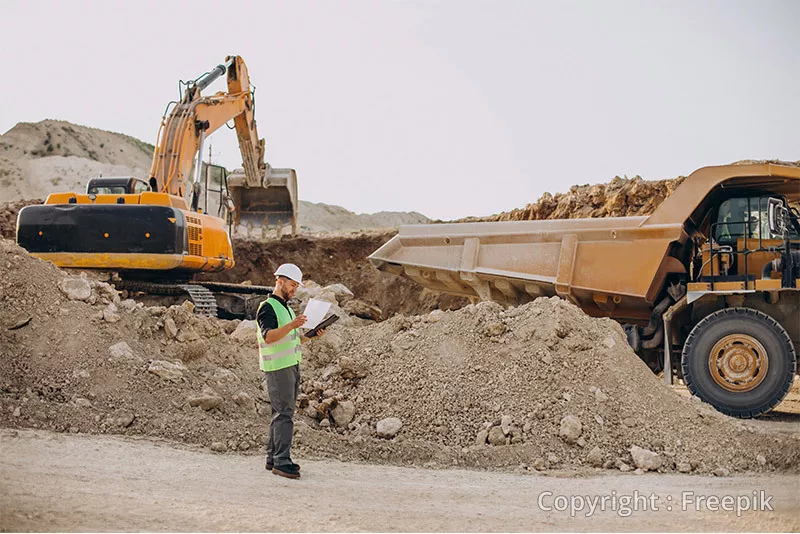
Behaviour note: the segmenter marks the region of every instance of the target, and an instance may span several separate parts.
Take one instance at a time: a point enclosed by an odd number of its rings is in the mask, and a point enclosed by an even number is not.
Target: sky
[[[699,167],[749,159],[800,160],[800,2],[793,0],[658,0],[337,1],[70,1],[2,0],[0,47],[5,63],[0,71],[0,132],[18,123],[54,119],[124,133],[154,144],[164,107],[178,96],[178,80],[194,79],[235,53],[245,59],[256,94],[258,131],[267,141],[266,159],[272,166],[296,168],[300,199],[343,206],[355,212],[416,211],[440,220],[496,213],[533,203],[544,192],[566,192],[572,184],[605,183],[616,175],[659,179],[688,174]],[[235,132],[222,127],[211,138],[213,160],[230,168],[241,166]],[[225,90],[224,77],[204,93]]]

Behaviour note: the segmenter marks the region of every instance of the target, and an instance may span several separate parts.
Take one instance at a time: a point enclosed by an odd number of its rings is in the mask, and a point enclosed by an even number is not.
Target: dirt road
[[[165,442],[116,437],[62,434],[2,429],[0,433],[2,460],[0,467],[0,529],[4,531],[276,531],[491,531],[620,530],[625,531],[704,530],[797,531],[800,527],[800,511],[795,477],[784,475],[720,478],[668,475],[615,475],[586,478],[566,478],[457,470],[427,470],[300,459],[304,467],[301,481],[283,480],[264,471],[260,456],[216,455]],[[696,508],[701,496],[738,496],[743,500],[763,490],[773,511],[735,513]],[[587,504],[571,518],[568,510],[558,511],[572,496],[607,496],[606,509],[587,516]],[[637,507],[649,507],[625,517],[622,497],[640,493]],[[611,509],[614,498],[618,512]]]

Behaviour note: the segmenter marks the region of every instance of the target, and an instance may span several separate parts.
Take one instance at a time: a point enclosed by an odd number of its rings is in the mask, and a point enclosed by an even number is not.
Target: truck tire
[[[776,320],[761,312],[748,308],[728,308],[714,312],[703,319],[693,328],[684,345],[682,355],[682,367],[685,381],[690,391],[722,413],[741,418],[755,417],[768,411],[780,403],[787,393],[793,380],[796,366],[796,354],[792,343],[785,329]]]

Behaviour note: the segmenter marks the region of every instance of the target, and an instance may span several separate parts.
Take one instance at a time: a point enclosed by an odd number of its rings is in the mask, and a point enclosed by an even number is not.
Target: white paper
[[[311,329],[315,327],[323,320],[331,305],[330,302],[312,298],[308,302],[303,315],[306,315],[307,321],[303,326],[303,328]]]

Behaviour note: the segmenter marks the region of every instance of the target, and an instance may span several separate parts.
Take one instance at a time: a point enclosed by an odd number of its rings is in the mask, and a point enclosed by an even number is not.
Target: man
[[[266,469],[277,475],[295,479],[300,477],[300,466],[291,460],[290,451],[293,434],[293,417],[300,383],[299,366],[301,359],[300,345],[310,339],[300,335],[298,329],[306,323],[305,315],[296,316],[287,303],[294,295],[298,287],[302,285],[302,271],[295,264],[281,264],[275,272],[276,278],[274,292],[259,305],[257,316],[257,333],[260,367],[264,374],[264,381],[271,401],[272,415],[267,446]],[[318,335],[324,334],[324,330],[320,330]]]

